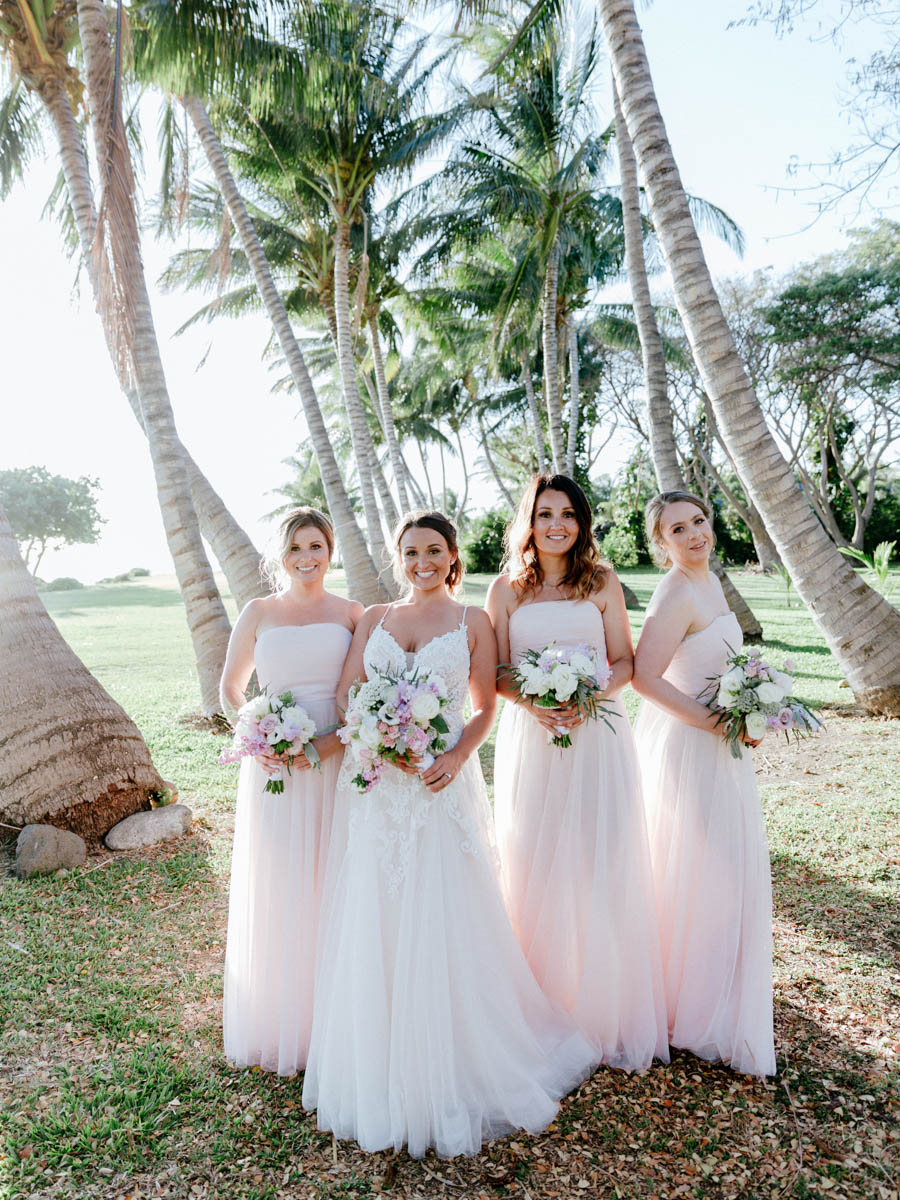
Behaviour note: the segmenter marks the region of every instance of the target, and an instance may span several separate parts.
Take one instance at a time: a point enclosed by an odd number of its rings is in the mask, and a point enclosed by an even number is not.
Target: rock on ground
[[[37,874],[52,872],[61,868],[72,868],[84,862],[86,855],[86,843],[81,837],[72,832],[44,824],[29,824],[22,829],[16,841],[16,873],[21,879]]]
[[[108,848],[115,850],[135,849],[150,846],[181,835],[189,828],[192,818],[191,810],[183,804],[171,804],[153,810],[135,813],[125,818],[110,829],[104,839]]]

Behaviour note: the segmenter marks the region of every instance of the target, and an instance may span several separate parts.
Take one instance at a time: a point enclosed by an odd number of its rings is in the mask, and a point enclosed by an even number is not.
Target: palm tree
[[[655,227],[672,275],[676,303],[724,439],[749,495],[760,512],[788,571],[842,668],[858,700],[870,712],[900,715],[900,613],[854,573],[815,517],[768,428],[759,403],[736,349],[710,276],[658,106],[633,0],[599,0],[599,11],[625,119],[639,161]]]
[[[125,134],[117,70],[110,43],[105,9],[100,0],[78,0],[77,12],[98,163],[102,176],[102,195],[91,254],[105,326],[119,370],[127,371],[138,397],[142,421],[148,439],[166,535],[185,603],[197,662],[203,711],[208,714],[218,711],[218,685],[231,629],[202,541],[175,426],[158,347],[141,260],[131,160]]]
[[[0,603],[5,617],[0,624],[0,830],[8,832],[32,823],[47,823],[71,830],[94,842],[119,820],[136,811],[150,807],[150,796],[165,789],[138,729],[67,645],[40,600],[4,513],[0,507]]]
[[[131,207],[131,222],[118,210],[114,216],[125,221],[114,239],[100,236],[86,154],[74,110],[83,93],[81,79],[69,62],[70,47],[77,40],[76,9],[71,3],[48,4],[38,0],[13,4],[5,0],[0,5],[0,43],[11,68],[13,87],[4,109],[7,119],[14,110],[23,120],[26,100],[21,86],[39,98],[52,122],[60,147],[63,172],[81,253],[98,306],[104,318],[104,329],[117,373],[133,404],[140,408],[140,420],[150,439],[161,509],[184,600],[195,649],[204,711],[216,711],[218,682],[230,627],[207,561],[186,483],[178,480],[180,456],[140,266],[139,242],[130,194],[131,164],[124,138],[120,101],[115,122],[117,137],[114,156],[100,155],[109,178],[124,184],[127,195],[117,197]],[[107,100],[109,104],[112,62],[107,38],[106,47],[92,46],[94,68],[105,60]],[[130,236],[134,244],[127,251],[133,276],[128,297],[118,286],[125,282],[123,251]],[[24,145],[3,137],[2,146],[6,163]],[[106,230],[112,191],[107,190],[102,211]],[[6,165],[4,183],[10,180],[10,165]],[[111,111],[98,118],[113,122]],[[119,261],[113,264],[112,250]]]
[[[646,393],[651,456],[660,491],[684,489],[685,484],[677,452],[667,380],[664,347],[652,305],[644,253],[644,232],[640,209],[640,196],[636,161],[633,148],[623,116],[617,88],[613,77],[616,141],[620,167],[622,209],[627,272],[632,295],[632,304],[639,333]],[[763,636],[762,626],[725,571],[718,557],[713,554],[710,565],[723,587],[729,606],[738,619],[745,637],[757,639]]]

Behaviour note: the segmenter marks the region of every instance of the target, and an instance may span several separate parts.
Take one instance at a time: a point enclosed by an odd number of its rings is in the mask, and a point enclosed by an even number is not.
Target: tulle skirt
[[[325,852],[329,836],[332,800],[341,758],[335,754],[316,769],[284,773],[285,792],[275,795],[264,791],[268,776],[252,758],[241,763],[235,824],[225,969],[223,1034],[226,1058],[236,1066],[256,1065],[287,1076],[305,1067],[312,1021],[315,951]]]
[[[544,729],[521,706],[505,703],[498,732],[495,762],[495,815],[505,897],[512,922],[533,972],[546,994],[568,1011],[604,1063],[627,1069],[644,1069],[656,1056],[668,1062],[667,1032],[654,898],[639,777],[631,728],[619,701],[610,719],[614,732],[601,721],[588,722],[573,732],[571,748],[552,747]]]
[[[735,760],[721,736],[689,726],[646,701],[642,704],[635,730],[643,778],[665,982],[670,1043],[709,1060],[723,1060],[739,1071],[760,1076],[774,1073],[772,986],[772,902],[769,855],[750,749]]]
[[[303,1094],[304,1107],[317,1109],[318,1127],[355,1140],[368,1152],[407,1145],[410,1155],[421,1156],[431,1146],[441,1157],[477,1153],[484,1140],[521,1128],[535,1133],[547,1126],[557,1111],[557,1099],[586,1077],[597,1058],[562,1011],[556,1011],[539,989],[522,954],[503,907],[480,767],[472,756],[454,782],[434,796],[416,779],[389,767],[381,783],[362,797],[349,785],[346,770],[335,798],[335,830],[326,881],[317,974],[315,1018]]]

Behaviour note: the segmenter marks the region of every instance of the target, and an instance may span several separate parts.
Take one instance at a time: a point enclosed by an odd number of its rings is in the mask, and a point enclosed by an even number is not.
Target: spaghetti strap
[[[465,631],[467,627],[466,624],[466,617],[468,610],[469,606],[465,606],[463,612],[459,626],[459,630]]]
[[[388,614],[391,610],[393,606],[393,602],[390,602],[385,609],[385,610],[376,627],[383,627],[383,624]]]

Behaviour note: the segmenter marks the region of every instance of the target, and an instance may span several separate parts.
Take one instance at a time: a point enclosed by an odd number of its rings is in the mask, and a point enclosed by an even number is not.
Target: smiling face
[[[703,511],[689,501],[678,501],[666,505],[660,517],[659,528],[660,541],[673,563],[686,567],[707,562],[714,544],[714,537],[710,522]]]
[[[291,537],[282,561],[285,570],[289,578],[307,584],[322,580],[329,566],[331,555],[329,544],[321,530],[312,525],[297,528]]]
[[[445,538],[435,530],[427,527],[412,526],[403,532],[399,544],[400,561],[404,575],[413,587],[425,592],[444,587],[458,553],[451,550]]]
[[[538,495],[535,503],[532,530],[535,547],[540,555],[567,555],[575,544],[579,533],[578,517],[571,501],[565,492],[548,488]]]

